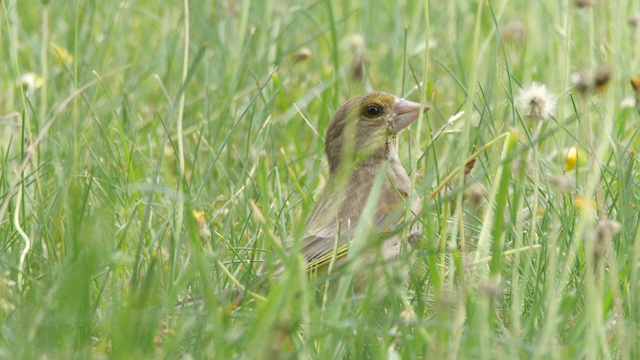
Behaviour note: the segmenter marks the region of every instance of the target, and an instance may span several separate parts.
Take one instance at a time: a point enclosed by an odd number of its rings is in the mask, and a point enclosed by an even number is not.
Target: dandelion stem
[[[17,231],[24,242],[24,248],[20,255],[17,280],[18,288],[21,292],[22,288],[22,280],[24,269],[24,263],[26,256],[30,251],[32,242],[20,225],[19,216],[22,199],[23,191],[23,186],[19,187],[17,196],[14,217],[14,225]]]

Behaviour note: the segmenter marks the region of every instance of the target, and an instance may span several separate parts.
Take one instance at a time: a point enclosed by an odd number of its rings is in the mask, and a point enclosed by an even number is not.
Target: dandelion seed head
[[[633,97],[627,97],[620,101],[619,106],[622,109],[631,108],[635,107],[636,103],[636,99]]]
[[[27,95],[27,96],[31,96],[35,91],[35,90],[39,88],[43,85],[44,81],[42,77],[37,74],[32,72],[29,72],[22,75],[19,81],[16,82],[16,86],[23,88]]]
[[[540,120],[547,120],[551,114],[555,111],[556,105],[555,96],[547,89],[546,85],[534,83],[527,88],[522,89],[517,99],[517,102],[526,115],[528,117]]]

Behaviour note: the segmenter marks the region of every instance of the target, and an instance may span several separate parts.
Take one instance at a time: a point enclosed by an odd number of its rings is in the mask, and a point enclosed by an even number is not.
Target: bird
[[[411,245],[423,233],[419,221],[407,221],[404,217],[410,205],[412,219],[422,210],[419,196],[411,196],[411,181],[398,156],[398,134],[418,118],[421,111],[427,112],[430,107],[382,92],[370,92],[351,98],[338,108],[327,129],[325,139],[325,150],[328,162],[329,176],[307,219],[304,232],[297,244],[308,272],[317,272],[328,267],[332,260],[336,266],[345,263],[349,251],[353,233],[360,221],[377,178],[383,176],[373,214],[366,226],[370,226],[364,253],[359,255],[360,267],[365,269],[355,276],[353,286],[356,292],[360,292],[372,277],[381,278],[383,269],[376,267],[376,258],[383,266],[399,257],[402,245],[402,232],[396,230],[403,224],[411,224],[406,237],[407,243]],[[285,248],[291,249],[296,243],[292,235],[284,241]],[[272,267],[272,271],[276,276],[284,270],[284,266]],[[265,273],[269,263],[265,263],[258,273]]]
[[[319,274],[326,271],[332,261],[337,267],[345,263],[348,258],[352,233],[358,225],[378,177],[383,176],[371,222],[367,241],[371,242],[360,255],[360,264],[364,271],[359,271],[353,282],[354,293],[361,293],[368,283],[378,287],[376,294],[383,295],[379,283],[375,285],[372,279],[384,279],[383,268],[391,266],[401,274],[405,271],[394,266],[393,262],[400,254],[403,239],[402,224],[411,224],[404,239],[410,246],[422,235],[422,225],[414,218],[422,209],[420,197],[411,195],[411,181],[398,156],[398,134],[418,118],[421,111],[427,112],[431,107],[382,92],[370,92],[351,98],[338,108],[327,129],[325,140],[325,149],[329,170],[329,176],[307,219],[302,237],[297,239],[291,234],[284,242],[284,247],[290,251],[297,249],[302,257],[308,274]],[[282,258],[264,262],[256,271],[257,278],[253,284],[253,289],[266,287],[268,278],[281,276],[285,269]],[[252,298],[264,298],[236,282],[237,288],[232,288],[218,294],[216,298],[231,298],[233,303],[240,303],[248,291]],[[203,303],[198,299],[192,298],[177,302],[176,310]],[[409,205],[411,219],[403,219]],[[379,253],[382,257],[378,263]]]

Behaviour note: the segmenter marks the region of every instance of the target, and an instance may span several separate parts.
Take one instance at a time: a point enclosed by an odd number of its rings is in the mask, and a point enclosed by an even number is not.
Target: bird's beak
[[[420,112],[421,104],[403,99],[399,99],[394,108],[394,116],[392,120],[391,119],[390,130],[394,133],[396,133],[410,125],[411,123],[419,117]],[[431,108],[426,104],[424,104],[424,112],[428,111]]]

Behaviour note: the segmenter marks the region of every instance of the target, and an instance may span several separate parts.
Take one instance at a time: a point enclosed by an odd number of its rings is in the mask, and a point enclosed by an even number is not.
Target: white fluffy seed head
[[[554,113],[556,106],[556,100],[554,95],[547,89],[546,85],[534,83],[526,88],[521,89],[516,101],[518,106],[524,114],[528,117],[540,120],[546,120]]]

